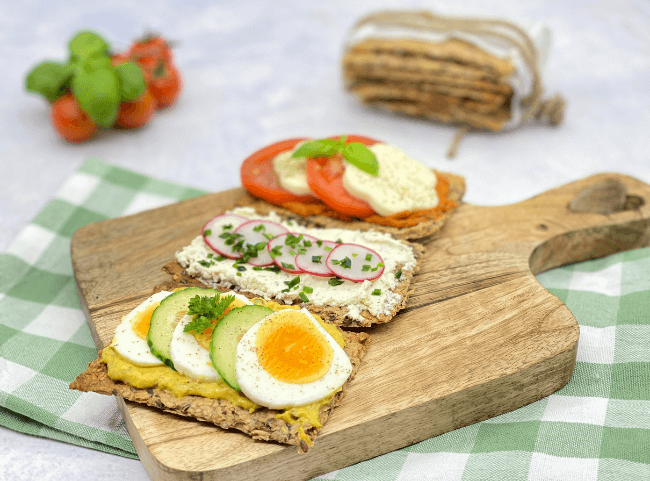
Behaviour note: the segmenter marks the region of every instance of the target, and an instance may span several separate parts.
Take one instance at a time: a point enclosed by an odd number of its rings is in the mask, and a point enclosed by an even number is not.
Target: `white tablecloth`
[[[315,2],[274,1],[164,2],[49,2],[38,0],[27,2],[0,3],[0,63],[4,77],[0,86],[0,172],[4,186],[0,191],[0,253],[38,212],[86,157],[94,156],[141,173],[215,192],[238,186],[240,161],[266,143],[295,136],[319,137],[343,133],[359,133],[394,143],[429,166],[462,174],[467,180],[466,202],[495,206],[522,200],[557,186],[600,172],[616,171],[650,182],[650,3],[644,0],[603,1],[575,0],[565,2],[490,0],[424,2],[412,0],[374,2],[370,0]],[[444,155],[456,129],[444,125],[398,117],[361,107],[342,87],[339,62],[346,33],[358,17],[380,8],[434,8],[442,14],[484,15],[515,20],[539,20],[551,26],[554,39],[544,83],[549,94],[558,91],[569,101],[564,123],[556,128],[534,124],[503,134],[473,133],[463,140],[457,158],[449,161]],[[177,106],[157,114],[150,125],[139,131],[104,131],[86,143],[71,146],[58,138],[49,123],[49,109],[44,99],[25,92],[23,79],[31,67],[45,59],[65,60],[67,40],[80,28],[93,29],[105,36],[118,51],[149,28],[176,42],[175,57],[186,84]],[[149,479],[139,462],[78,447],[18,434],[2,428],[0,432],[0,480],[9,466],[25,480],[70,479],[132,480]]]

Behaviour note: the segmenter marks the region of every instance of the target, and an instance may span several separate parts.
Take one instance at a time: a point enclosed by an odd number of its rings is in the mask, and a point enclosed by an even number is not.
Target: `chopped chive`
[[[213,257],[213,253],[208,253],[207,256],[207,258],[211,258]]]
[[[334,259],[330,262],[335,265],[339,265],[341,262],[338,260]]]
[[[284,282],[288,287],[290,289],[297,287],[300,281],[300,277],[298,275],[291,280],[289,281],[284,281]]]
[[[321,260],[322,256],[312,256],[312,262],[315,263],[321,263]]]
[[[381,289],[374,289],[371,294],[372,295],[376,296],[381,295]]]
[[[222,225],[222,230],[227,230],[232,229],[233,225],[232,224]]]
[[[308,294],[314,293],[313,292],[313,288],[308,286],[304,286],[302,291]]]
[[[309,302],[309,298],[304,294],[306,293],[300,292],[298,296],[304,302]]]
[[[343,284],[343,282],[340,278],[336,277],[331,279],[327,283],[332,286],[337,286]]]
[[[354,253],[350,255],[352,255],[352,257],[357,257],[358,255],[358,253]]]
[[[365,259],[365,260],[369,262],[370,261],[372,260],[372,254],[366,254]]]
[[[217,257],[216,260],[219,261],[223,261],[227,258],[225,256],[221,255]]]
[[[371,268],[371,266],[366,264],[362,266],[362,272],[366,272],[370,270]]]
[[[340,263],[341,267],[348,269],[352,268],[351,267],[351,259],[346,256]]]
[[[263,230],[265,230],[265,228],[264,224],[260,224],[253,228],[253,230],[256,232],[259,232]]]
[[[396,272],[395,277],[397,279],[401,278],[402,273],[402,269],[400,269]]]
[[[325,245],[324,250],[328,251],[332,251],[332,248],[328,246],[326,246]]]
[[[318,247],[322,247],[323,242],[321,241],[323,240],[317,240],[316,244],[317,244]]]
[[[210,236],[212,233],[211,229],[206,229],[203,233],[204,236]]]
[[[282,262],[283,263],[281,263],[284,268],[292,270],[295,270],[295,266],[292,264],[290,264]]]
[[[199,263],[201,265],[205,267],[210,267],[210,266],[209,262],[208,262],[204,260],[200,260]]]
[[[306,239],[303,243],[304,246],[307,247],[311,247],[312,244],[311,241],[307,240]]]

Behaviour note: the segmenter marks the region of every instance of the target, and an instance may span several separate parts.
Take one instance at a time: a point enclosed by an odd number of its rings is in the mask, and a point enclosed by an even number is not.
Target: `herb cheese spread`
[[[401,273],[415,270],[417,263],[413,250],[408,244],[393,238],[388,234],[371,231],[362,232],[353,230],[337,229],[308,228],[289,221],[285,221],[273,212],[266,216],[259,216],[252,208],[236,208],[229,212],[252,219],[266,219],[283,225],[295,234],[309,234],[324,240],[362,245],[374,250],[383,258],[385,267],[381,276],[373,281],[354,282],[333,277],[323,277],[307,274],[296,275],[274,269],[238,263],[217,254],[205,243],[202,236],[197,236],[190,244],[176,253],[176,259],[189,275],[212,287],[220,286],[250,293],[265,298],[290,304],[301,297],[300,293],[309,292],[309,301],[312,305],[345,307],[348,311],[346,317],[360,321],[364,320],[361,313],[366,310],[374,316],[390,314],[392,309],[402,301],[402,295],[393,292],[400,282]]]

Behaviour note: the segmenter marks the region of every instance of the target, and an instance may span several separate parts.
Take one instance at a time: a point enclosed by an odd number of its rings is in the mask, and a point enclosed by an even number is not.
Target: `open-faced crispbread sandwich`
[[[123,318],[110,345],[99,352],[99,356],[69,387],[74,389],[112,395],[177,414],[212,423],[224,429],[236,429],[258,439],[299,446],[300,451],[307,451],[322,426],[343,397],[346,384],[353,378],[367,349],[369,338],[368,334],[344,332],[307,311],[258,298],[251,300],[237,293],[191,287],[174,291],[159,291]]]
[[[385,232],[396,238],[408,240],[423,240],[438,231],[463,197],[466,184],[461,176],[432,169],[413,158],[397,147],[365,136],[350,135],[321,139],[290,139],[275,143],[259,150],[244,160],[241,169],[242,184],[250,195],[241,200],[241,204],[253,207],[257,213],[266,214],[271,211],[304,225]]]

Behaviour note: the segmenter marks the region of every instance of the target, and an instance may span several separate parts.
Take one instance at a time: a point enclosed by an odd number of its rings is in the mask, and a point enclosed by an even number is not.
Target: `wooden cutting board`
[[[580,327],[566,306],[538,283],[533,275],[553,267],[650,245],[650,185],[620,174],[603,174],[572,183],[510,206],[486,207],[464,204],[457,210],[437,237],[429,244],[407,308],[386,325],[370,329],[372,345],[340,408],[336,409],[308,454],[298,454],[297,448],[250,440],[248,436],[119,400],[131,437],[144,466],[153,480],[304,480],[524,406],[558,390],[568,382],[574,370]],[[192,199],[135,215],[100,222],[83,227],[74,234],[71,247],[72,260],[80,296],[98,349],[109,344],[121,317],[150,295],[152,287],[168,278],[160,267],[174,258],[174,252],[191,241],[208,219],[233,205],[243,191],[236,189]]]

